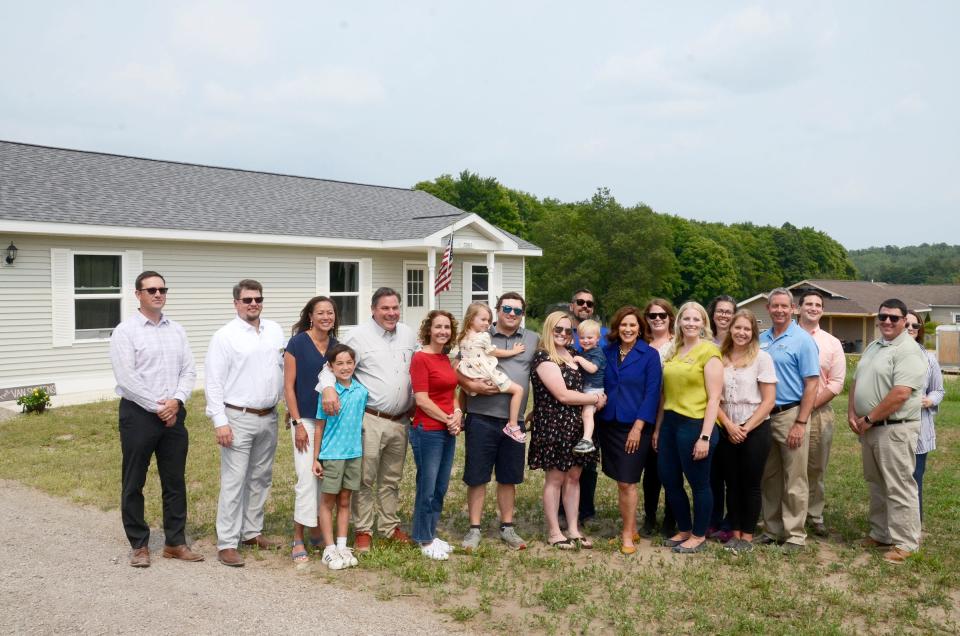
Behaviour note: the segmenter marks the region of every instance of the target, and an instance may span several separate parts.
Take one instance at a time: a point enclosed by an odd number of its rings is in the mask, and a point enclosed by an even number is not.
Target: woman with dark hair
[[[455,452],[456,438],[462,427],[463,412],[455,403],[455,393],[458,382],[456,373],[448,356],[453,337],[457,329],[457,322],[449,312],[441,310],[431,310],[420,324],[418,337],[423,349],[414,353],[410,365],[411,381],[416,407],[409,434],[409,441],[417,469],[415,501],[412,522],[412,539],[418,543],[424,556],[436,560],[446,560],[453,550],[449,544],[437,536],[437,527],[447,490]]]
[[[297,480],[295,487],[294,532],[291,557],[297,563],[307,562],[309,558],[304,545],[304,527],[311,527],[311,543],[315,548],[323,544],[318,528],[318,509],[320,494],[318,483],[312,471],[314,458],[312,454],[319,396],[315,389],[320,371],[327,362],[326,354],[337,342],[336,338],[339,322],[334,302],[326,296],[316,296],[307,302],[292,330],[293,335],[286,346],[284,356],[284,395],[294,448],[293,455]]]
[[[921,401],[921,427],[916,450],[916,464],[913,476],[917,484],[919,498],[921,523],[923,519],[922,498],[922,487],[926,464],[927,454],[936,448],[936,438],[934,422],[934,417],[945,394],[941,369],[935,354],[927,349],[924,344],[925,327],[923,318],[917,313],[913,311],[908,311],[905,320],[906,331],[913,337],[924,351],[928,360],[928,369],[926,382]]]
[[[710,482],[713,495],[713,507],[707,532],[708,537],[726,543],[733,536],[729,520],[725,514],[725,506],[728,498],[725,488],[725,480],[726,468],[724,464],[724,455],[717,453],[712,460],[712,464]],[[708,304],[707,313],[711,330],[713,334],[713,341],[717,346],[721,346],[729,331],[736,308],[736,302],[734,298],[726,294],[717,296]]]
[[[670,301],[662,298],[652,298],[643,310],[647,328],[645,339],[651,347],[658,351],[662,365],[672,352],[673,346],[675,311]],[[659,477],[657,452],[651,444],[648,450],[643,474],[644,520],[640,535],[649,539],[656,530],[656,513],[662,487]],[[668,503],[665,501],[663,522],[661,533],[666,539],[675,534],[676,524]]]
[[[637,485],[644,469],[655,423],[661,388],[661,365],[658,353],[643,340],[646,334],[643,311],[634,306],[627,306],[618,310],[611,320],[608,336],[609,344],[603,349],[607,360],[604,379],[604,391],[607,398],[607,405],[600,412],[596,432],[601,452],[602,469],[605,475],[615,480],[618,486],[618,503],[622,522],[620,551],[625,554],[635,554],[637,494]]]

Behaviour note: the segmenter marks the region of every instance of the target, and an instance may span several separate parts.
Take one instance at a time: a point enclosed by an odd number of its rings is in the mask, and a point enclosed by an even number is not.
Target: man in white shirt
[[[163,313],[168,291],[164,278],[157,272],[145,271],[136,278],[134,292],[139,302],[139,310],[115,327],[110,342],[110,355],[117,384],[116,391],[121,398],[119,409],[119,427],[122,455],[122,481],[121,512],[125,532],[133,550],[130,566],[147,567],[151,564],[148,545],[150,529],[144,518],[143,488],[152,455],[156,456],[163,497],[163,521],[165,536],[164,557],[190,561],[203,561],[203,556],[190,550],[186,545],[185,530],[187,507],[185,468],[188,446],[184,404],[192,392],[196,377],[194,362],[185,331]]]
[[[276,405],[282,397],[284,337],[279,324],[260,317],[263,305],[263,287],[258,281],[245,279],[233,287],[233,296],[237,317],[216,332],[210,342],[205,364],[206,415],[214,421],[217,442],[221,448],[220,474],[221,484],[217,513],[218,559],[225,565],[236,567],[245,565],[237,549],[240,543],[267,549],[276,545],[262,536],[264,508],[272,482],[272,472],[277,439],[277,422]]]
[[[835,337],[820,328],[820,319],[823,314],[823,295],[814,289],[801,293],[798,324],[812,336],[819,349],[820,374],[812,412],[809,419],[809,445],[807,471],[809,492],[807,522],[815,535],[823,537],[828,535],[823,516],[825,504],[825,474],[828,463],[834,429],[835,419],[830,402],[843,390],[846,368],[846,360],[841,342]]]
[[[382,287],[373,294],[371,305],[372,319],[351,330],[341,341],[356,352],[356,379],[370,391],[363,421],[363,455],[361,487],[353,497],[352,514],[355,530],[355,549],[359,552],[369,552],[376,515],[376,528],[381,536],[408,543],[411,539],[400,527],[397,513],[399,494],[408,437],[408,426],[414,405],[410,374],[410,364],[416,345],[416,334],[400,321],[400,296],[394,289]],[[326,414],[333,415],[339,410],[332,371],[325,367],[321,373],[317,388],[322,394],[321,406]]]

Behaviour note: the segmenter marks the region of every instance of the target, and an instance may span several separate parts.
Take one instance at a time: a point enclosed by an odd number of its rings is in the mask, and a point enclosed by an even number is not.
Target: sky
[[[960,37],[960,3],[923,1],[775,2],[455,2],[188,1],[0,1],[0,140],[400,187],[465,170],[496,178],[508,187],[565,201],[585,200],[604,186],[625,206],[643,202],[656,211],[706,221],[808,226],[824,231],[848,248],[960,241]]]

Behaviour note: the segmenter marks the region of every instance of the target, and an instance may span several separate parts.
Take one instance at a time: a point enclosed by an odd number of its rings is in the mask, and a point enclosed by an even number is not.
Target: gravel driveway
[[[0,634],[94,633],[183,634],[251,633],[264,634],[435,634],[461,630],[421,607],[399,601],[379,601],[369,594],[328,585],[309,574],[278,568],[248,558],[246,568],[227,568],[218,563],[213,548],[201,549],[208,560],[202,563],[188,563],[159,558],[163,531],[151,533],[152,567],[140,570],[127,565],[129,551],[117,511],[106,512],[80,507],[6,480],[0,483]]]

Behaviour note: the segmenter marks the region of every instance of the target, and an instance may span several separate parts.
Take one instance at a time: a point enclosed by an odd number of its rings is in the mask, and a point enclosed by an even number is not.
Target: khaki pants
[[[808,519],[814,523],[824,523],[823,514],[825,503],[825,476],[834,432],[835,416],[829,402],[811,413],[808,426],[809,430],[809,447],[807,467],[807,477],[809,486]]]
[[[770,417],[773,442],[764,470],[761,486],[762,492],[762,516],[765,533],[772,538],[801,545],[805,544],[806,534],[804,526],[807,514],[808,494],[807,467],[809,443],[809,426],[805,427],[805,432],[800,446],[794,450],[787,446],[787,436],[797,416],[798,406]]]
[[[913,474],[915,466],[915,453],[919,437],[920,421],[916,421],[877,427],[872,427],[860,437],[864,477],[868,483],[870,494],[869,521],[871,538],[882,543],[889,543],[910,552],[915,552],[919,547],[921,527],[919,509],[918,489]]]
[[[377,531],[384,536],[390,536],[400,523],[397,513],[400,485],[407,445],[408,433],[407,420],[394,421],[365,413],[363,417],[363,451],[361,487],[353,496],[352,515],[356,532],[373,533],[374,519],[377,516]]]

